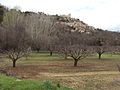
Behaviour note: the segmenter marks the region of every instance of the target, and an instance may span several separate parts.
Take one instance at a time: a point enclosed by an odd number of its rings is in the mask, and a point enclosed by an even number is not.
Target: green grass
[[[23,63],[24,60],[35,61],[43,61],[41,60],[46,61],[44,60],[50,61],[63,60],[64,60],[64,55],[54,52],[52,56],[51,57],[49,52],[42,52],[36,53],[38,52],[32,52],[34,53],[30,53],[27,57],[27,60],[26,57],[23,57],[19,60],[17,61],[22,61]],[[120,55],[118,54],[104,53],[103,55],[102,53],[101,59],[102,59],[105,60],[103,59],[116,60],[120,60]],[[93,59],[98,59],[98,54],[94,54],[90,56],[89,56],[86,58],[85,59],[91,60],[91,59],[95,60]],[[4,58],[2,59],[6,59],[7,62],[8,60],[8,58]],[[73,58],[69,57],[67,58],[71,59]]]
[[[57,85],[53,85],[48,81],[42,82],[38,81],[26,80],[20,80],[12,77],[8,77],[4,75],[0,74],[0,90],[74,90],[66,87],[61,87],[63,86],[59,87],[61,88],[57,87]]]
[[[31,53],[28,57],[29,59],[33,59],[46,60],[54,60],[58,59],[56,60],[63,59],[64,59],[64,56],[60,54],[56,53],[53,53],[52,57],[51,55],[50,57],[49,52],[41,52],[39,53]],[[101,58],[104,59],[108,59],[106,58],[111,59],[120,59],[120,55],[118,54],[117,54],[106,53],[102,54]],[[94,58],[98,59],[98,54],[92,54],[94,55],[87,57],[90,58]],[[69,58],[70,58],[70,57],[69,56]]]
[[[118,59],[116,60],[120,59],[120,54],[114,54],[108,53],[104,53],[103,55],[102,53],[101,59]],[[98,54],[93,54],[93,55],[86,57],[89,59],[98,59]]]
[[[57,60],[61,58],[61,56],[59,54],[55,53],[54,52],[52,56],[50,56],[49,52],[42,52],[38,53],[34,52],[35,53],[30,53],[32,54],[28,55],[28,59],[30,60],[34,60],[32,59],[37,60]],[[24,58],[25,58],[25,57],[24,56]]]

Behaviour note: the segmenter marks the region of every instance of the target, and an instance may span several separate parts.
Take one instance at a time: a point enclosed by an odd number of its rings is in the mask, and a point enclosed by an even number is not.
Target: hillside
[[[28,11],[22,12],[19,10],[18,11],[25,14],[26,15],[37,15],[44,16],[46,18],[51,17],[49,18],[54,18],[56,21],[58,23],[66,26],[70,28],[68,29],[74,32],[75,31],[83,32],[87,32],[88,33],[98,31],[94,28],[96,27],[90,26],[83,21],[82,21],[79,19],[78,19],[71,17],[71,14],[65,15],[59,15],[55,14],[57,15],[52,15],[46,14],[42,12],[38,12],[38,13],[32,11]],[[7,10],[8,9],[6,7],[1,5],[0,9],[1,15],[0,16],[2,22],[3,11]],[[5,7],[6,9],[4,9]]]
[[[56,18],[57,22],[58,22],[63,25],[67,26],[72,29],[70,30],[74,32],[75,31],[84,32],[91,33],[89,32],[94,32],[97,30],[92,26],[90,26],[82,21],[78,20],[80,19],[72,18],[70,14],[68,15],[63,15],[57,16],[59,15],[53,16]]]
[[[47,18],[48,17],[53,18],[51,19],[55,19],[56,23],[60,23],[58,24],[69,27],[69,31],[70,29],[73,33],[75,31],[82,32],[87,32],[87,33],[99,31],[95,28],[96,27],[90,26],[84,22],[79,19],[73,18],[72,19],[71,14],[67,15],[56,15],[58,14],[54,15],[49,15],[42,12],[38,12],[38,13],[26,11],[25,13],[29,15],[32,14],[40,14],[38,15],[43,16]]]

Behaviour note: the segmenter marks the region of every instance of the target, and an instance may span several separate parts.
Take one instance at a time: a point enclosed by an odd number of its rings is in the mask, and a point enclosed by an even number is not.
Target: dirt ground
[[[18,78],[23,79],[40,80],[44,81],[45,80],[50,80],[54,83],[56,84],[59,83],[62,85],[67,86],[74,88],[78,90],[120,90],[120,73],[116,65],[120,63],[120,60],[95,60],[97,59],[90,60],[86,59],[88,60],[83,60],[79,61],[78,66],[79,67],[73,67],[73,61],[71,60],[55,60],[51,61],[47,60],[22,60],[17,63],[17,67],[15,68],[12,67],[10,63],[9,65],[8,62],[5,66],[5,70],[6,68],[7,72],[17,77]]]

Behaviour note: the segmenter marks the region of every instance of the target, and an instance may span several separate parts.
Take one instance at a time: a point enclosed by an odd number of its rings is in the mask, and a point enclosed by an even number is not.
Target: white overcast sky
[[[71,13],[72,17],[77,18],[78,18],[83,21],[89,25],[93,26],[97,28],[107,29],[120,25],[120,0],[0,0],[0,2],[1,4],[6,6],[10,8],[12,8],[16,6],[19,6],[22,11],[27,11],[25,10],[32,11],[38,11],[43,12],[49,14],[58,14],[60,15],[67,14]]]

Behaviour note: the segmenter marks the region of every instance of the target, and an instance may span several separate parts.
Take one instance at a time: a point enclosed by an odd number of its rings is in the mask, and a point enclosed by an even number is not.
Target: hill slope
[[[78,20],[80,19],[71,18],[71,16],[69,15],[63,15],[59,16],[56,16],[56,17],[58,21],[59,22],[63,25],[66,25],[70,27],[73,32],[75,31],[84,32],[89,32],[87,33],[91,32],[95,32],[96,30],[94,27],[90,26],[82,21]]]

